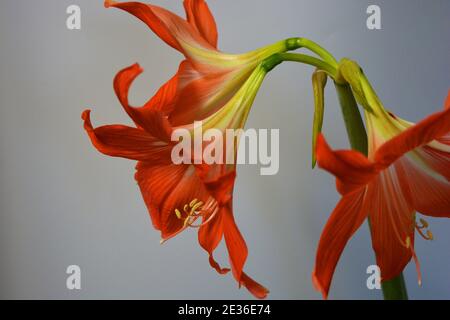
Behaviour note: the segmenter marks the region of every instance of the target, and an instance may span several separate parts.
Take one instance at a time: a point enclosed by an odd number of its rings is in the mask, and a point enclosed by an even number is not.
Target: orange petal
[[[213,256],[213,252],[217,247],[221,241],[223,237],[223,214],[224,209],[220,209],[220,210],[211,221],[200,228],[198,234],[198,239],[200,244],[209,254],[209,260],[210,264],[218,273],[223,274],[229,273],[230,269],[224,268],[226,269],[221,268],[219,264],[214,260]],[[207,216],[203,219],[206,220]]]
[[[260,299],[264,299],[268,296],[269,290],[251,278],[244,272],[242,272],[241,279],[241,284],[252,294],[257,298]]]
[[[444,106],[445,109],[449,109],[450,107],[450,91],[449,89],[447,97],[445,101]]]
[[[365,193],[365,188],[361,188],[345,195],[340,201],[332,213],[321,235],[316,257],[315,267],[313,273],[313,282],[316,288],[320,291],[325,299],[327,298],[330,286],[336,265],[347,242],[360,226],[367,216]]]
[[[190,64],[187,60],[183,60],[179,65],[177,73],[159,89],[157,93],[144,105],[145,109],[153,109],[161,111],[168,114],[173,110],[176,100],[179,94],[179,87],[181,84],[180,76],[181,77]]]
[[[212,70],[205,74],[199,72],[191,65],[186,64],[179,74],[180,80],[180,85],[177,98],[173,111],[170,116],[171,123],[175,126],[182,125],[202,120],[220,109],[237,91],[241,87],[238,85],[224,88],[228,78],[229,70],[219,72]],[[212,98],[217,98],[211,104]]]
[[[177,185],[170,191],[161,208],[162,234],[162,239],[170,238],[173,234],[178,232],[183,227],[184,221],[177,218],[175,214],[175,209],[182,211],[184,206],[192,201],[192,200],[197,199],[205,204],[210,197],[202,182],[197,175],[195,168],[191,165],[182,165],[186,168]]]
[[[170,137],[172,129],[162,110],[168,109],[167,105],[171,104],[176,93],[176,88],[178,81],[177,75],[167,82],[157,93],[154,97],[142,107],[136,108],[129,105],[128,96],[129,90],[132,83],[139,74],[143,71],[137,63],[120,71],[116,76],[114,80],[114,88],[117,96],[124,109],[137,125],[145,130],[151,135],[158,138],[163,141],[170,141]]]
[[[223,211],[224,235],[225,240],[229,255],[230,261],[232,268],[233,274],[237,281],[240,282],[242,271],[248,254],[248,250],[245,241],[240,232],[236,224],[230,207],[226,206]]]
[[[209,262],[211,266],[212,267],[220,274],[226,274],[231,270],[228,268],[222,268],[217,262],[214,258],[212,252],[209,256]]]
[[[346,194],[367,183],[374,177],[377,172],[374,165],[363,155],[356,151],[348,150],[334,151],[330,148],[322,134],[319,134],[317,141],[316,153],[317,161],[320,167],[336,176],[337,180],[338,191],[342,194]]]
[[[173,190],[180,180],[185,170],[184,166],[166,165],[156,165],[143,162],[139,162],[136,167],[136,171],[135,178],[140,188],[143,198],[151,217],[153,224],[156,229],[161,230],[161,222],[160,211],[163,204],[169,193]]]
[[[413,201],[406,177],[409,173],[401,161],[397,161],[396,163],[380,173],[377,177],[368,187],[367,198],[369,199],[368,204],[368,209],[371,227],[372,240],[373,248],[376,254],[377,265],[380,267],[382,280],[389,280],[399,275],[403,270],[412,257],[412,250],[414,246],[415,218],[415,211],[413,205]]]
[[[426,145],[415,150],[414,154],[420,157],[424,164],[428,166],[437,173],[449,181],[450,181],[450,150],[450,133],[435,140],[433,144]],[[435,148],[438,144],[440,148]],[[444,149],[447,148],[447,150]]]
[[[422,146],[447,134],[450,132],[450,107],[441,112],[438,112],[426,118],[415,125],[410,127],[401,133],[385,143],[375,152],[375,161],[380,167],[385,168],[406,153],[418,147]]]
[[[134,160],[141,160],[146,161],[156,160],[170,162],[170,147],[161,143],[159,140],[151,136],[143,130],[138,128],[133,128],[121,125],[111,125],[93,128],[90,119],[90,110],[85,110],[82,115],[84,122],[84,127],[90,138],[92,143],[96,149],[102,153],[110,156],[127,158]]]
[[[396,161],[401,163],[403,168],[401,176],[406,179],[415,210],[423,214],[436,217],[450,217],[450,182],[436,175],[431,175],[421,167],[417,165],[413,161],[406,157],[405,157],[398,161]],[[446,170],[450,170],[450,162],[447,161],[447,165]]]
[[[232,195],[234,187],[236,176],[236,172],[237,171],[233,170],[229,172],[213,178],[212,180],[210,177],[203,179],[206,187],[212,196],[217,200],[219,204],[223,206],[232,201]]]
[[[161,230],[162,239],[166,240],[184,229],[185,227],[183,219],[179,219],[175,213],[176,208],[182,212],[183,218],[187,215],[182,211],[185,205],[196,199],[205,203],[208,200],[209,196],[201,181],[195,173],[195,168],[190,165],[155,165],[149,162],[139,162],[136,168],[137,170],[135,177],[139,185],[146,204],[149,210],[154,224],[157,229]]]
[[[239,286],[244,285],[256,298],[265,298],[268,292],[268,290],[250,278],[242,271],[248,254],[248,250],[245,241],[240,232],[235,222],[230,205],[227,205],[223,214],[224,232],[224,236],[232,269],[233,275],[238,282]]]
[[[184,5],[187,16],[187,20],[203,37],[207,41],[215,48],[217,48],[218,34],[216,24],[213,16],[210,11],[208,6],[205,1],[201,0],[185,0]]]
[[[109,0],[105,0],[105,7],[113,7],[121,9],[133,15],[142,21],[159,37],[169,45],[179,51],[184,53],[182,45],[184,42],[196,47],[201,47],[213,50],[215,49],[185,20],[171,12],[163,8],[153,5],[136,2],[118,2]]]

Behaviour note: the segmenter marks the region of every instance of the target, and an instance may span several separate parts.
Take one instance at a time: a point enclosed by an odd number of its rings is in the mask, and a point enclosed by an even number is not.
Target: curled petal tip
[[[90,114],[91,110],[87,109],[83,111],[81,116],[82,120],[87,121],[85,120],[89,119]]]
[[[92,130],[92,125],[90,120],[90,116],[91,110],[89,109],[87,109],[83,111],[81,117],[84,122],[84,126],[85,130]]]
[[[132,65],[131,68],[134,71],[139,74],[143,72],[144,70],[140,65],[139,63],[136,63]]]

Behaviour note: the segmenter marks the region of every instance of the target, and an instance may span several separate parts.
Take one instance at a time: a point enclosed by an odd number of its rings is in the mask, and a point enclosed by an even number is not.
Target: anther
[[[181,212],[177,209],[175,209],[175,213],[178,219],[179,219],[183,218],[181,216]]]
[[[433,240],[433,235],[431,231],[427,229],[429,226],[428,222],[424,219],[419,219],[419,220],[421,224],[420,225],[416,223],[416,228],[420,236],[426,240]],[[423,229],[426,229],[426,232],[425,230]],[[423,232],[425,231],[425,233]]]
[[[411,244],[411,240],[409,236],[407,237],[406,238],[406,248],[410,248]]]
[[[429,225],[427,221],[421,218],[419,221],[421,222],[424,228],[428,228]]]
[[[174,211],[177,218],[181,220],[181,219],[184,220],[183,225],[183,227],[190,226],[192,226],[193,221],[194,223],[195,218],[199,216],[203,209],[204,203],[205,202],[200,201],[197,199],[193,199],[193,200],[183,206],[183,214],[177,207]]]
[[[198,199],[194,199],[189,203],[189,207],[191,207],[192,208],[195,204],[196,203],[198,202]]]

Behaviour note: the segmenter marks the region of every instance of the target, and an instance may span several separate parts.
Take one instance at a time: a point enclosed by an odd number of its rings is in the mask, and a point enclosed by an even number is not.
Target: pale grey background
[[[122,110],[112,90],[112,79],[118,70],[138,61],[146,70],[132,88],[132,102],[138,104],[150,97],[161,83],[175,72],[181,57],[152,34],[145,25],[123,11],[103,8],[102,1],[49,1],[1,0],[0,8],[0,298],[46,299],[113,298],[251,298],[246,290],[238,290],[231,276],[220,277],[209,267],[206,253],[197,245],[196,232],[186,232],[163,246],[159,246],[159,234],[153,230],[133,176],[134,164],[130,161],[102,156],[91,145],[82,129],[80,115],[83,109],[92,107],[94,124],[131,123]],[[220,34],[220,49],[229,52],[243,52],[290,36],[306,36],[322,44],[338,57],[349,56],[359,61],[386,105],[399,115],[413,121],[440,109],[450,84],[450,0],[417,1],[255,0],[231,1],[210,0],[210,6],[216,17]],[[262,128],[280,128],[281,142],[280,173],[275,176],[260,176],[258,166],[240,167],[235,196],[235,215],[250,248],[246,271],[269,288],[273,299],[317,299],[321,297],[312,287],[310,277],[317,243],[323,226],[338,198],[332,177],[324,172],[310,169],[310,138],[312,111],[311,68],[285,64],[270,74],[257,98],[247,127]],[[429,220],[436,240],[432,242],[417,240],[417,250],[422,266],[424,287],[418,288],[414,264],[407,267],[406,276],[411,298],[450,299],[450,220]],[[374,262],[367,227],[363,227],[350,242],[337,268],[330,299],[373,299],[382,297],[380,292],[366,289],[366,267]],[[326,134],[333,147],[346,147],[347,141],[334,92],[331,87],[327,90]],[[379,4],[382,9],[382,31],[368,31],[365,26],[367,4]],[[82,31],[70,31],[65,28],[66,7],[76,3],[82,8]],[[82,270],[82,291],[67,291],[65,268],[71,264],[80,265]],[[181,1],[153,1],[182,14]]]

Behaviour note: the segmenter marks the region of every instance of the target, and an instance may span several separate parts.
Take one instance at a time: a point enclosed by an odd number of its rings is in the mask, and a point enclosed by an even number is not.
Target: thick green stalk
[[[335,82],[335,84],[339,99],[349,139],[352,149],[360,152],[367,156],[368,152],[368,144],[366,131],[355,99],[349,84],[339,84]],[[382,282],[382,287],[383,295],[385,300],[406,300],[408,299],[406,286],[404,280],[403,274],[401,272],[397,277],[391,280]]]
[[[386,300],[408,300],[407,290],[403,275],[403,273],[400,273],[397,277],[389,281],[386,281],[382,283],[382,288],[385,301]]]
[[[347,84],[339,84],[335,82],[335,86],[337,91],[340,104],[347,132],[350,143],[352,149],[360,152],[367,156],[368,152],[368,145],[367,136],[364,124],[356,101],[349,85]]]

